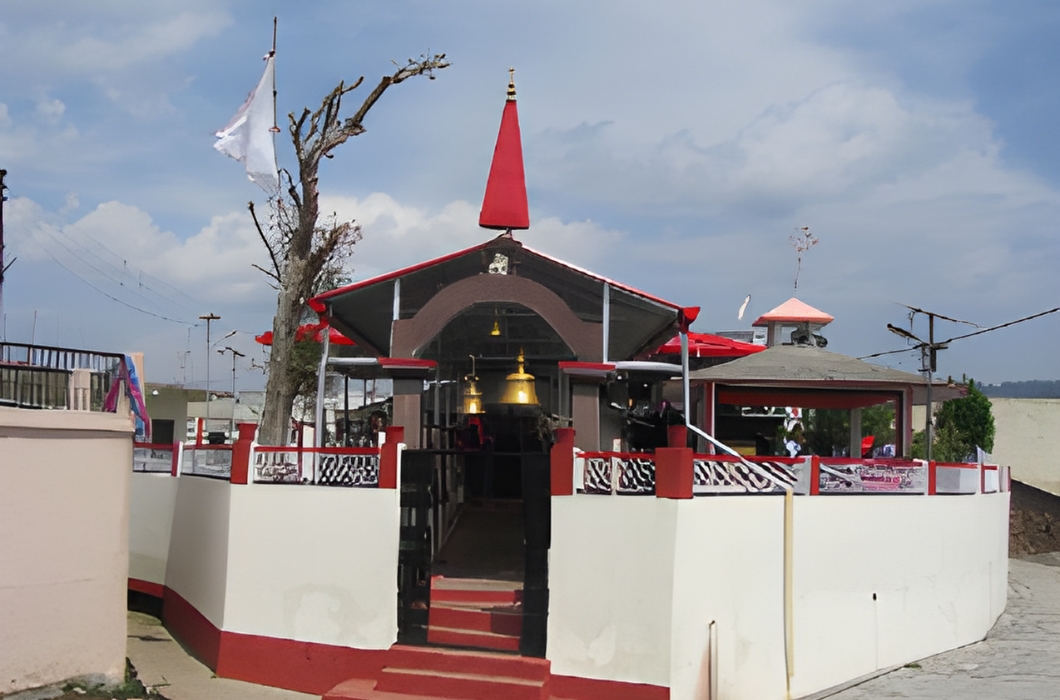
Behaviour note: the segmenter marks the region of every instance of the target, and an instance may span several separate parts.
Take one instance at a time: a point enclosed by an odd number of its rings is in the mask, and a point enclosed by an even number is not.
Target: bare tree
[[[262,269],[277,290],[277,308],[273,323],[273,336],[264,409],[258,440],[265,445],[285,445],[294,400],[300,384],[291,363],[296,331],[304,312],[307,299],[319,289],[321,279],[339,268],[352,252],[352,247],[360,237],[360,227],[354,221],[342,221],[335,215],[321,219],[319,211],[318,171],[322,158],[331,158],[334,150],[349,139],[366,131],[362,121],[388,88],[414,76],[425,75],[434,80],[433,70],[449,67],[444,54],[428,54],[397,68],[394,73],[383,77],[352,116],[343,118],[341,112],[343,97],[363,84],[363,76],[349,86],[343,81],[324,98],[319,108],[312,112],[307,108],[298,116],[291,112],[289,129],[298,163],[297,182],[286,170],[281,173],[287,191],[271,201],[272,211],[265,227],[259,219],[252,201],[249,207],[259,234],[269,253],[271,269]]]

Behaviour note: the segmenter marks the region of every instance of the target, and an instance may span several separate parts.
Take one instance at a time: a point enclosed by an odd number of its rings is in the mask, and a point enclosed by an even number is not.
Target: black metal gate
[[[402,455],[400,493],[400,532],[398,574],[398,641],[407,644],[426,644],[427,638],[430,598],[431,572],[431,549],[430,510],[432,503],[431,486],[433,475],[433,455],[406,449]]]
[[[522,492],[524,523],[525,559],[522,632],[520,642],[520,653],[525,656],[545,658],[548,606],[549,601],[548,578],[548,551],[550,547],[551,513],[550,459],[547,453],[523,453],[522,458]]]

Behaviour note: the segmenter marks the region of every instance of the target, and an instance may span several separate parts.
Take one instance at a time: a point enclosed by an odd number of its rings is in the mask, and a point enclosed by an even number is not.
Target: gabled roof
[[[856,391],[897,392],[909,388],[914,389],[914,403],[925,403],[927,381],[923,376],[865,362],[855,358],[806,345],[777,345],[760,352],[718,365],[690,372],[690,379],[694,381],[707,381],[722,385],[746,387],[765,387],[797,391],[818,390],[849,392]],[[932,386],[934,393],[933,400],[938,402],[962,396],[961,388],[935,382]],[[802,407],[814,407],[807,402]]]
[[[779,306],[761,316],[753,322],[752,326],[765,326],[773,322],[786,323],[803,323],[807,322],[824,325],[833,321],[834,317],[815,308],[793,297]]]
[[[441,289],[464,278],[487,273],[488,265],[498,253],[510,259],[508,273],[533,280],[560,296],[574,314],[584,321],[602,322],[604,286],[609,287],[611,315],[611,358],[629,359],[665,338],[682,310],[680,306],[527,247],[509,235],[503,234],[481,244],[324,293],[309,300],[310,307],[328,317],[332,325],[376,354],[389,355],[394,309],[394,287],[400,281],[399,319],[410,319]]]

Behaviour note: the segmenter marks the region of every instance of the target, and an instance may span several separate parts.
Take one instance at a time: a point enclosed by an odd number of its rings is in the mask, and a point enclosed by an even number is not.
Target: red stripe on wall
[[[157,598],[162,599],[164,594],[164,585],[156,583],[133,578],[128,578],[128,589],[134,591],[150,595]]]
[[[572,698],[579,700],[614,700],[618,698],[625,700],[670,700],[670,689],[662,686],[557,675],[551,675],[551,693],[553,697]]]
[[[384,668],[404,652],[400,646],[384,650],[368,650],[221,631],[180,595],[164,587],[163,619],[168,630],[196,657],[221,677],[240,680],[318,695],[322,695],[344,681],[356,678],[378,680]],[[670,700],[669,688],[654,685],[566,676],[551,675],[552,696],[582,700]]]
[[[386,650],[369,650],[227,632],[222,632],[220,660],[215,672],[219,676],[319,695],[323,695],[341,682],[354,678],[378,679],[390,652]]]
[[[191,651],[193,655],[210,668],[216,671],[221,645],[221,631],[180,595],[168,587],[164,589],[163,604],[163,621],[170,633],[180,641]]]

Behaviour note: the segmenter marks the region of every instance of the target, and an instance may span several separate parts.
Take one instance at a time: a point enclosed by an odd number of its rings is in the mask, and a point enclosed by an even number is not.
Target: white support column
[[[609,357],[610,314],[610,284],[605,282],[603,286],[602,327],[602,362],[609,362]]]

